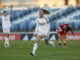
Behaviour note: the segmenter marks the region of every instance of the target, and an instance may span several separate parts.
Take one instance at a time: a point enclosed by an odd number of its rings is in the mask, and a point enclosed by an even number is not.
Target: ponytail
[[[50,14],[50,12],[46,10],[42,9],[40,10],[43,10],[44,14]]]

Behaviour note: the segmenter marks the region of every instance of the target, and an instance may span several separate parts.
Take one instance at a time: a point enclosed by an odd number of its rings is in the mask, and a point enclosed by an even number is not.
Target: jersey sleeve
[[[38,24],[38,20],[36,20],[36,26],[34,34],[36,35],[37,34],[39,25]]]
[[[62,29],[60,25],[57,29],[57,31],[60,31],[58,32],[62,31]]]
[[[46,27],[50,30],[50,22],[48,18],[48,17],[45,16],[44,18],[46,19],[47,23]]]
[[[2,17],[0,15],[0,20],[2,20]]]
[[[45,16],[44,18],[46,19],[48,25],[50,22],[48,18],[48,17]]]

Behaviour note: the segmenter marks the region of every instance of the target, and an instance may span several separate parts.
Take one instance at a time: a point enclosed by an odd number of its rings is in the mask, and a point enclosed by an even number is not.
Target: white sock
[[[7,44],[9,47],[9,41],[8,37],[5,37],[5,46]]]
[[[33,47],[33,50],[32,52],[35,56],[35,51],[37,50],[38,44],[39,43],[35,43]]]
[[[54,42],[50,41],[48,43],[50,44],[48,45],[55,46]]]

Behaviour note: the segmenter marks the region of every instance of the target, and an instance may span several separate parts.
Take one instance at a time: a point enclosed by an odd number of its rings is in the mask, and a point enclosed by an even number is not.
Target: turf
[[[32,56],[29,54],[32,50],[32,49],[34,42],[35,41],[10,41],[11,47],[7,48],[3,47],[3,45],[4,41],[0,41],[0,60],[80,60],[80,41],[68,41],[67,43],[69,48],[58,48],[58,43],[56,40],[55,43],[56,44],[55,48],[53,48],[50,46],[45,44],[44,41],[41,41],[39,44],[38,48],[36,52],[36,56]]]

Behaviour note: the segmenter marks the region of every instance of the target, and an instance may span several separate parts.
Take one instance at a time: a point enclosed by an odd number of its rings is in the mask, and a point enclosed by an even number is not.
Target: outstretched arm
[[[74,35],[74,33],[72,28],[68,26],[67,31],[71,31],[72,35]]]
[[[72,27],[71,30],[72,36],[74,33]]]
[[[1,12],[0,15],[1,17]]]
[[[11,15],[12,11],[13,4],[12,6],[11,4],[11,9],[9,14]]]

